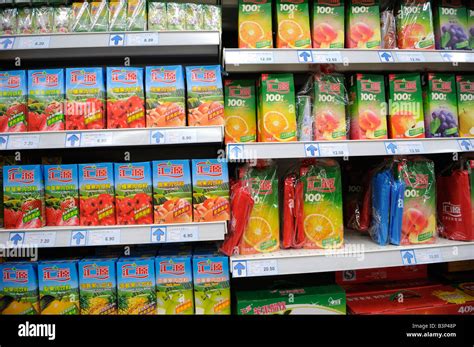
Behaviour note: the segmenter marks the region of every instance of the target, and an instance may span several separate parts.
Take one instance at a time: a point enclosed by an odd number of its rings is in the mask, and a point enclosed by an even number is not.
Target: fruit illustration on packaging
[[[460,137],[474,137],[474,75],[460,75],[456,77],[457,91],[458,111],[459,115]]]
[[[0,263],[0,275],[2,279],[0,282],[0,301],[2,304],[0,311],[0,315],[35,315],[40,313],[39,304],[37,268],[36,263],[30,262],[9,262]]]
[[[397,17],[397,44],[399,49],[435,49],[435,40],[433,26],[433,17],[430,2],[422,0],[416,1],[402,0],[399,13]]]
[[[363,47],[365,46],[367,42],[371,39],[374,34],[374,30],[368,25],[367,24],[362,22],[357,22],[359,23],[355,23],[353,27],[351,27],[351,32],[350,37],[352,46],[359,47],[357,48]]]
[[[316,115],[316,121],[315,125],[318,132],[317,137],[321,139],[331,137],[331,135],[335,130],[339,128],[339,121],[336,115],[332,112],[328,110],[324,110]]]
[[[239,48],[273,48],[272,33],[272,2],[269,0],[255,1],[257,0],[239,0],[238,27]]]
[[[312,22],[312,44],[313,48],[344,48],[345,39],[344,8],[344,0],[338,0],[327,1],[323,0],[315,0],[313,5]]]
[[[277,7],[277,21],[278,25],[277,44],[277,48],[306,48],[311,47],[311,38],[309,22],[309,12],[307,0],[278,0],[276,5]]]
[[[378,49],[381,46],[380,13],[378,1],[352,0],[349,3],[348,12],[346,18],[346,37],[347,41],[346,46],[350,48]]]
[[[27,131],[27,117],[28,113],[27,100],[27,88],[26,71],[5,71],[0,73],[0,132],[23,132]]]
[[[423,26],[417,23],[413,23],[407,25],[403,27],[399,33],[399,37],[398,39],[399,43],[399,47],[407,48],[412,48],[412,49],[416,48],[416,44],[420,41],[420,39],[426,36]]]

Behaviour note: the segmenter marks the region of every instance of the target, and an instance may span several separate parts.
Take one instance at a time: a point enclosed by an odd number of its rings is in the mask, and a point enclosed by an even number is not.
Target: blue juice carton
[[[27,117],[28,113],[27,98],[27,82],[26,73],[23,69],[18,71],[4,71],[0,72],[0,132],[27,132]]]
[[[5,315],[34,315],[40,313],[39,304],[37,268],[36,263],[22,262],[12,262],[10,263],[4,263],[0,264],[0,272],[2,280],[0,282],[0,301],[2,304],[0,308],[0,314]]]

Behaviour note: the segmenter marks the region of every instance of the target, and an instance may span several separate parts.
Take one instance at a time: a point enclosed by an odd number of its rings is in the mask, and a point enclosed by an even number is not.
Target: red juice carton
[[[28,70],[28,79],[28,131],[53,131],[64,130],[65,126],[64,117],[65,88],[64,81],[64,69],[51,69],[49,70]]]
[[[83,226],[106,225],[116,225],[115,213],[114,172],[114,168],[112,163],[99,163],[95,164],[78,164],[79,176],[80,217],[80,222]]]
[[[39,228],[45,226],[44,205],[44,195],[43,174],[41,165],[24,165],[20,166],[5,166],[3,170],[3,184],[4,198],[3,202],[4,208],[4,227],[7,229],[32,228]]]
[[[146,126],[145,115],[145,108],[143,82],[143,69],[134,67],[107,67],[107,128],[142,128]]]
[[[27,98],[27,85],[26,72],[22,70],[20,71],[6,71],[0,72],[0,132],[27,132],[27,117],[28,113]]]
[[[117,224],[125,225],[144,224],[153,224],[152,187],[152,179],[150,162],[140,162],[138,163],[114,163],[115,181],[115,191]]]
[[[45,190],[46,222],[46,226],[72,226],[79,225],[79,196],[78,173],[76,164],[68,165],[43,165]]]
[[[0,265],[0,275],[2,280],[0,282],[0,300],[3,304],[0,308],[0,315],[35,315],[40,313],[39,304],[37,269],[36,263],[26,262],[6,262]]]

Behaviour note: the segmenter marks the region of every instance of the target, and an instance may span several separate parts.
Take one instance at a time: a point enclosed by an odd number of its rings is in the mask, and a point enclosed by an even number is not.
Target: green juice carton
[[[127,15],[127,31],[146,31],[147,27],[147,15],[146,10],[147,8],[145,0],[128,0]]]
[[[346,47],[349,48],[375,49],[379,49],[381,45],[380,17],[379,2],[378,0],[349,0],[348,11],[346,17]]]
[[[468,17],[467,8],[458,0],[443,0],[438,2],[437,6],[435,8],[435,25],[436,45],[436,49],[459,50],[471,50],[468,25]]]
[[[307,0],[276,0],[276,21],[278,25],[278,29],[276,39],[277,48],[311,48],[311,34],[309,20],[309,8]]]
[[[104,1],[94,1],[90,3],[91,27],[91,32],[103,32],[108,30],[109,25],[108,20],[109,22],[109,13],[108,2],[103,0]]]
[[[471,0],[468,7],[467,12],[467,27],[469,35],[469,47],[474,50],[474,1],[472,0]]]
[[[182,31],[186,29],[186,17],[185,4],[181,3],[173,3],[171,2],[166,4],[167,8],[167,29],[170,30]]]
[[[344,0],[315,0],[314,2],[312,16],[312,48],[333,48],[342,49],[345,45],[345,25],[344,4]]]
[[[0,274],[2,279],[0,282],[0,302],[2,302],[0,309],[0,315],[35,315],[40,313],[39,304],[37,269],[36,263],[22,262],[8,262],[0,264]]]
[[[211,5],[202,5],[203,26],[203,30],[210,31],[217,31],[222,32],[222,21],[221,6]]]
[[[239,0],[238,23],[238,48],[273,48],[272,23],[272,0]]]
[[[113,0],[115,1],[110,1],[109,6],[109,31],[127,31],[127,0]]]
[[[423,0],[402,0],[397,18],[397,44],[400,49],[435,49],[435,37],[433,27],[433,18],[431,5],[429,1]]]
[[[90,4],[87,2],[73,2],[72,5],[72,17],[71,32],[89,32],[91,29],[91,23]]]
[[[457,92],[458,110],[460,130],[459,133],[461,137],[474,137],[474,75],[456,75]]]
[[[186,30],[191,30],[189,31],[198,30],[203,30],[203,6],[199,4],[191,3],[186,3],[185,8]]]
[[[148,31],[163,31],[167,29],[167,18],[166,3],[158,2],[148,2]]]

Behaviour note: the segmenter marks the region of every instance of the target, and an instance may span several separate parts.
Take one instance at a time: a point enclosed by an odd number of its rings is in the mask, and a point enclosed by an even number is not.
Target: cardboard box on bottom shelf
[[[340,271],[336,272],[336,283],[341,285],[350,284],[375,282],[390,281],[409,280],[421,278],[427,278],[427,265],[418,265],[416,266],[402,266],[383,268],[352,270]]]

